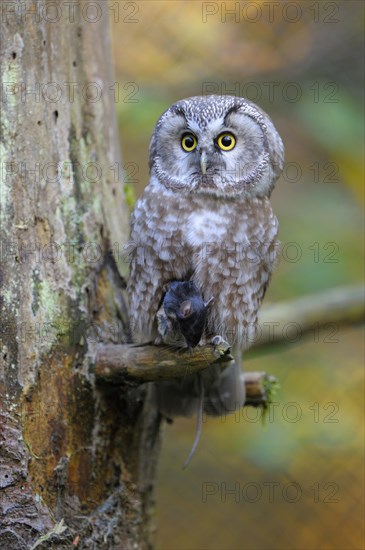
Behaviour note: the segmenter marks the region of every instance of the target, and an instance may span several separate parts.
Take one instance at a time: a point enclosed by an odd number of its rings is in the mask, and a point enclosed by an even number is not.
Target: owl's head
[[[219,197],[258,196],[269,196],[276,181],[282,171],[284,160],[284,147],[281,139],[268,115],[253,103],[245,99],[232,96],[212,96],[194,97],[178,101],[165,111],[157,122],[150,146],[150,172],[168,189],[189,193],[211,194]]]

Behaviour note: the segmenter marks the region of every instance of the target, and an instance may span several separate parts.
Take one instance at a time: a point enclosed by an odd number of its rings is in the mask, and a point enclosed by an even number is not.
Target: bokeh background
[[[358,283],[363,279],[363,28],[364,4],[360,1],[233,2],[167,1],[144,0],[136,2],[110,2],[116,81],[115,89],[126,185],[131,205],[148,181],[148,144],[156,119],[175,100],[208,92],[242,95],[258,103],[272,117],[286,145],[286,168],[272,196],[273,207],[280,221],[280,235],[283,245],[294,242],[297,253],[284,255],[275,273],[265,303],[277,302],[320,292],[333,287]],[[205,421],[199,451],[186,471],[181,469],[195,435],[195,419],[181,419],[165,427],[157,491],[157,548],[162,550],[229,549],[364,549],[364,406],[362,326],[332,326],[290,342],[247,353],[245,370],[264,370],[278,377],[281,385],[265,423],[255,409],[245,410],[241,416]]]

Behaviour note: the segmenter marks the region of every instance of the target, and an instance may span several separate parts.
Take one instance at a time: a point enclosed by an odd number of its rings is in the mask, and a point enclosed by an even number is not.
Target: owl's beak
[[[201,157],[200,161],[201,171],[204,176],[206,174],[207,164],[206,152],[204,151],[201,152]]]

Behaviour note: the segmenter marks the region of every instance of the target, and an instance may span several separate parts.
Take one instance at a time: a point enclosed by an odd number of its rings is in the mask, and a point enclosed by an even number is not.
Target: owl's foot
[[[215,335],[210,341],[211,345],[213,345],[215,349],[219,354],[222,358],[224,355],[225,359],[229,354],[230,356],[231,347],[229,343],[223,339],[223,337],[219,335]]]
[[[164,344],[164,342],[162,337],[159,333],[159,335],[157,335],[153,342],[153,345],[158,346],[160,346]]]

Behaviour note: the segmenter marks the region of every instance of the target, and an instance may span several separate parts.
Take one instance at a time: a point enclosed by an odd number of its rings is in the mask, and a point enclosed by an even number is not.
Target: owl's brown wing
[[[147,186],[144,193],[137,202],[131,221],[131,237],[125,249],[130,265],[130,274],[127,288],[129,300],[129,308],[132,338],[138,342],[149,341],[156,336],[156,315],[168,282],[175,280],[183,280],[191,268],[190,263],[190,256],[181,242],[179,218],[173,214],[178,208],[173,202],[173,197],[161,197],[161,192],[157,192],[152,186]]]

